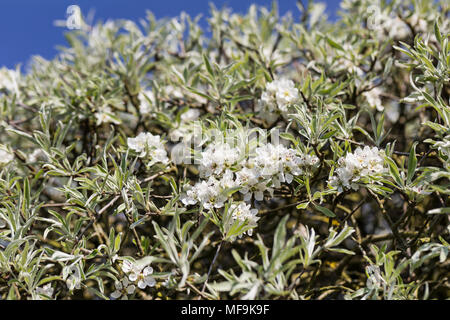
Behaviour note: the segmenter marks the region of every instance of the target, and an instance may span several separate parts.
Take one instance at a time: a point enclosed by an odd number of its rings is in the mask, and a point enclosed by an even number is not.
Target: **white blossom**
[[[183,113],[182,112],[180,119],[183,123],[192,121],[197,120],[200,115],[200,111],[197,109],[190,109]]]
[[[149,266],[145,267],[140,267],[136,264],[127,260],[123,260],[122,269],[124,273],[128,274],[128,279],[132,282],[137,282],[139,288],[144,290],[147,286],[152,288],[156,283],[155,279],[151,275],[153,272],[153,268]]]
[[[234,220],[238,220],[242,222],[246,222],[248,226],[252,227],[253,228],[257,226],[257,221],[260,219],[257,216],[258,209],[252,209],[250,208],[250,204],[240,203],[238,204],[234,203],[230,206],[229,210],[231,211],[232,217]],[[247,232],[248,235],[251,236],[253,231],[254,230],[250,229]]]
[[[293,104],[298,98],[299,93],[292,80],[284,79],[280,79],[267,83],[266,90],[262,93],[261,98],[257,104],[255,110],[259,112],[260,116],[264,119],[269,123],[273,123],[277,118],[277,113],[282,112],[287,112],[288,105]]]
[[[256,227],[258,219],[256,209],[251,209],[250,204],[245,204],[253,197],[258,201],[263,201],[265,192],[273,196],[275,188],[280,188],[282,183],[291,184],[295,176],[309,174],[320,161],[316,156],[307,154],[300,154],[294,149],[285,147],[281,144],[264,143],[253,149],[248,157],[242,157],[238,148],[233,148],[225,143],[212,143],[201,153],[199,169],[201,180],[193,186],[188,186],[180,197],[184,205],[192,205],[199,204],[206,210],[222,208],[230,198],[227,194],[227,190],[238,187],[244,201],[239,204],[233,203],[229,208],[232,212],[233,221],[247,221],[247,225],[251,227],[247,234],[252,235],[252,228]]]
[[[105,106],[101,108],[95,113],[96,121],[96,125],[99,126],[104,123],[110,123],[119,124],[121,123],[117,118],[116,119],[112,110],[109,106]]]
[[[124,277],[121,281],[116,281],[115,284],[115,289],[116,289],[111,295],[112,298],[117,299],[121,297],[122,297],[121,300],[128,300],[128,295],[130,295],[134,293],[136,288],[133,284],[129,282],[128,278]]]
[[[177,88],[171,85],[169,85],[164,87],[164,91],[169,98],[172,99],[182,99],[183,97],[183,92]]]
[[[149,287],[154,287],[156,283],[155,279],[151,276],[150,276],[153,272],[153,268],[149,266],[145,268],[142,271],[137,274],[136,273],[130,274],[129,279],[133,281],[138,281],[138,286],[140,289],[144,289],[148,286]]]
[[[383,106],[381,98],[380,98],[382,91],[379,87],[375,87],[369,91],[364,91],[363,95],[366,99],[370,107],[375,108],[380,112],[384,110],[384,106]]]
[[[423,33],[427,32],[428,28],[428,24],[426,20],[422,19],[417,13],[415,13],[411,15],[410,20],[410,24],[414,27],[417,32],[423,32]]]
[[[240,156],[239,149],[230,147],[227,143],[211,144],[202,154],[199,170],[202,177],[208,177],[211,175],[219,175],[234,164],[236,163]]]
[[[281,144],[275,145],[269,143],[259,147],[255,151],[256,156],[249,159],[248,167],[255,168],[265,178],[271,180],[274,187],[279,188],[281,183],[291,183],[294,177],[305,173],[309,171],[306,168],[310,169],[317,164],[319,160],[316,156],[304,155],[298,155],[296,151],[291,148],[287,148]]]
[[[291,148],[287,148],[281,144],[276,145],[268,143],[255,148],[250,156],[245,159],[241,156],[239,148],[233,148],[225,143],[212,143],[201,153],[199,169],[201,177],[209,179],[197,182],[193,187],[189,187],[181,197],[182,202],[186,205],[191,205],[199,203],[206,209],[223,207],[226,198],[223,193],[229,188],[240,187],[239,192],[244,195],[244,201],[248,201],[254,196],[257,201],[263,201],[265,191],[273,196],[274,188],[279,188],[282,183],[292,183],[295,176],[310,173],[314,167],[318,165],[319,160],[316,156],[305,154],[301,155]]]
[[[228,199],[221,193],[222,189],[219,181],[213,177],[209,177],[209,179],[197,183],[191,188],[187,191],[185,195],[181,197],[182,202],[186,205],[195,204],[199,201],[205,209],[220,208],[224,206],[224,202]]]
[[[153,162],[160,162],[165,164],[169,161],[166,151],[159,135],[153,135],[147,132],[148,133],[141,132],[136,138],[127,138],[128,147],[138,153],[140,157],[150,157]]]
[[[360,181],[364,179],[369,179],[374,176],[380,175],[385,172],[384,163],[384,159],[382,155],[382,151],[375,147],[371,148],[366,146],[363,148],[358,147],[353,153],[349,153],[344,157],[339,159],[338,162],[339,167],[335,171],[335,175],[329,180],[331,187],[337,187],[340,192],[344,188],[358,190]]]
[[[427,189],[427,185],[424,183],[420,183],[416,185],[408,188],[407,186],[407,188],[411,191],[419,195],[429,195],[433,192],[431,190]]]
[[[139,272],[139,271],[136,265],[132,262],[128,260],[124,260],[122,264],[122,271],[125,273],[135,272]]]
[[[383,40],[387,37],[395,39],[402,39],[406,37],[410,34],[410,31],[407,24],[401,19],[396,15],[390,14],[386,11],[382,11],[380,7],[378,10],[374,10],[370,18],[372,22],[369,27],[374,30],[377,34],[379,39]]]

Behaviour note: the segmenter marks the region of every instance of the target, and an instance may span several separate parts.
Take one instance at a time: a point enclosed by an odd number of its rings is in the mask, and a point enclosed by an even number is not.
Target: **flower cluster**
[[[226,143],[212,143],[201,154],[199,169],[199,176],[204,179],[187,189],[180,199],[186,205],[193,205],[199,203],[207,210],[214,208],[222,208],[229,197],[228,189],[238,188],[243,197],[243,201],[250,201],[253,196],[258,201],[263,201],[265,191],[273,196],[275,188],[281,187],[281,182],[290,184],[295,176],[310,173],[320,160],[315,156],[306,154],[300,155],[293,148],[288,148],[281,144],[266,143],[256,147],[247,155],[237,147],[233,147]],[[240,203],[231,203],[232,217],[234,221],[247,221],[247,226],[255,228],[257,224],[256,209],[250,209],[250,204]],[[248,235],[253,234],[249,229]]]
[[[378,87],[376,87],[372,89],[372,90],[364,92],[363,95],[366,99],[368,104],[371,108],[375,108],[379,111],[382,112],[384,109],[380,95],[381,97],[382,90]]]
[[[233,178],[234,175],[232,171],[228,170],[223,175],[222,179],[217,179],[211,175],[207,180],[202,180],[186,191],[181,200],[186,205],[193,205],[200,202],[205,209],[218,208],[222,208],[227,199],[226,192],[227,189],[237,186],[236,182]]]
[[[115,291],[111,295],[112,298],[117,299],[128,300],[128,296],[133,294],[136,290],[136,281],[137,283],[137,287],[143,290],[147,287],[155,287],[156,281],[151,275],[153,272],[153,268],[149,266],[141,266],[128,260],[124,260],[122,264],[122,271],[127,275],[119,281],[115,281]]]
[[[385,172],[384,161],[382,151],[375,147],[371,148],[366,146],[363,148],[358,147],[353,153],[347,153],[346,157],[339,158],[338,163],[339,167],[335,170],[335,174],[329,181],[331,186],[337,188],[341,193],[344,188],[349,189],[358,190],[360,184],[374,176],[379,176]]]
[[[253,228],[257,226],[257,221],[261,218],[257,217],[257,215],[258,210],[256,209],[252,209],[250,208],[250,204],[241,203],[237,204],[233,203],[230,207],[229,209],[231,212],[232,216],[232,220],[236,221],[237,220],[241,222],[247,222],[247,226],[251,228]],[[249,229],[246,233],[250,236],[252,236],[253,230]]]
[[[385,39],[387,35],[387,37],[397,39],[402,39],[406,37],[410,34],[410,31],[407,24],[399,17],[395,14],[392,14],[386,11],[382,11],[381,8],[372,7],[372,13],[368,20],[369,28],[373,29],[377,35],[380,40]]]
[[[95,113],[96,123],[96,125],[99,126],[104,123],[110,123],[119,124],[121,123],[119,119],[115,117],[114,111],[109,106],[105,106],[101,108]]]
[[[152,162],[153,163],[160,162],[164,164],[168,163],[169,159],[168,159],[166,151],[159,135],[153,135],[148,132],[141,132],[137,137],[133,138],[128,138],[127,141],[129,148],[133,150],[137,153],[139,157],[150,157]]]
[[[259,112],[259,116],[270,124],[276,121],[280,113],[286,113],[289,105],[294,103],[298,98],[299,93],[292,80],[284,79],[276,80],[271,82],[266,85],[266,91],[262,93],[261,98],[256,106],[255,110]]]
[[[128,295],[130,295],[134,293],[136,289],[136,286],[129,281],[128,278],[124,277],[121,281],[116,281],[115,284],[115,291],[111,293],[111,297],[115,299],[117,299],[121,297],[121,300],[128,300]]]
[[[282,182],[291,183],[293,179],[293,176],[304,174],[309,169],[317,164],[319,160],[316,156],[312,156],[307,154],[297,155],[297,151],[291,148],[287,148],[281,144],[276,145],[269,143],[255,149],[256,156],[250,159],[247,167],[253,168],[253,171],[260,172],[264,177],[269,177],[273,185],[278,188]]]
[[[168,85],[163,88],[163,91],[165,94],[169,99],[182,99],[183,97],[183,93],[179,88],[175,87],[172,85]]]
[[[232,148],[229,144],[225,143],[218,143],[216,144],[210,144],[202,154],[199,168],[201,177],[208,177],[212,175],[216,176],[220,176],[227,169],[237,164],[238,160],[241,156],[238,148]]]
[[[140,289],[144,289],[147,287],[151,287],[155,286],[156,282],[154,278],[150,275],[153,273],[153,268],[149,266],[143,267],[138,266],[138,265],[127,260],[123,261],[122,269],[124,273],[128,274],[128,279],[133,282],[137,282],[137,284]]]

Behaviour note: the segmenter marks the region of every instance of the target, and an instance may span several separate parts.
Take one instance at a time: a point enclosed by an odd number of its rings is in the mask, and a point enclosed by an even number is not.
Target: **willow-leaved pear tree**
[[[27,71],[0,69],[0,299],[442,299],[449,298],[450,90],[449,2],[445,1],[342,1],[337,21],[327,20],[322,3],[298,1],[298,11],[280,16],[275,2],[271,9],[252,5],[244,15],[212,6],[206,20],[183,13],[173,19],[157,19],[148,11],[139,23],[123,20],[79,24],[80,28],[66,32],[67,44],[52,61],[35,56]]]

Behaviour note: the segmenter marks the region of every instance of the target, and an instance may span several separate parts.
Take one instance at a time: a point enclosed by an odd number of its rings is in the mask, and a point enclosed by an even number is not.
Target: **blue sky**
[[[5,66],[13,69],[17,64],[22,63],[22,69],[33,55],[40,55],[47,59],[51,59],[56,54],[58,45],[65,45],[64,32],[68,30],[54,25],[54,21],[66,19],[66,10],[69,5],[79,5],[83,13],[87,14],[90,10],[94,10],[94,21],[121,18],[136,20],[145,17],[145,10],[147,9],[153,12],[157,18],[176,16],[183,10],[191,15],[203,14],[207,16],[209,11],[209,3],[213,2],[218,8],[226,5],[237,12],[246,12],[249,6],[254,3],[270,7],[273,0],[146,0],[40,0],[0,0],[0,67]],[[278,0],[280,13],[291,11],[296,19],[299,13],[294,0]],[[339,1],[321,0],[327,3],[327,14],[333,17],[337,9]]]

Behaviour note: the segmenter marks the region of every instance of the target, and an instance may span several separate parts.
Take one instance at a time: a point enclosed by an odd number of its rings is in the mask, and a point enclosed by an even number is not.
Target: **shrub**
[[[279,17],[276,4],[270,9],[253,5],[242,15],[212,6],[208,21],[211,34],[206,34],[198,19],[183,13],[176,18],[157,20],[149,11],[140,24],[123,20],[87,25],[67,33],[68,44],[51,62],[36,56],[28,71],[2,69],[0,73],[1,134],[0,139],[0,298],[7,299],[230,299],[448,299],[450,135],[450,88],[449,5],[444,1],[400,1],[380,2],[343,0],[338,21],[327,21],[321,3],[299,4],[300,20],[289,14]]]

